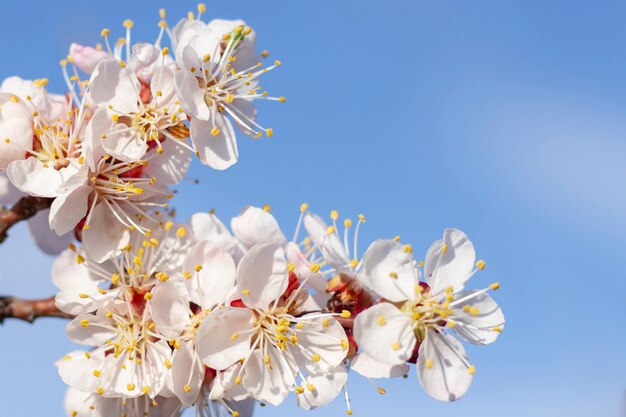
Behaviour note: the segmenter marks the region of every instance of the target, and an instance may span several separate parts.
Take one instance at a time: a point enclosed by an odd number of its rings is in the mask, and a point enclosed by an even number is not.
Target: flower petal
[[[288,285],[288,266],[283,250],[280,246],[269,243],[255,245],[249,252],[244,255],[239,264],[237,278],[237,288],[243,302],[250,308],[257,308],[263,310],[267,310],[271,303],[278,299],[286,290]]]
[[[37,246],[45,253],[51,255],[57,255],[69,246],[67,245],[73,241],[73,233],[68,233],[62,236],[58,236],[54,231],[50,230],[48,219],[50,210],[46,209],[39,212],[28,221],[29,232],[31,237]]]
[[[304,217],[303,223],[306,230],[314,244],[319,248],[327,262],[336,269],[344,269],[349,262],[348,256],[341,240],[338,236],[336,232],[329,234],[327,225],[320,217],[312,213],[307,213]]]
[[[198,397],[204,376],[204,368],[200,360],[197,356],[192,342],[187,342],[182,344],[179,349],[175,349],[171,359],[172,366],[171,371],[173,392],[178,397],[185,407],[189,407],[194,404]]]
[[[410,251],[406,251],[403,245],[394,240],[385,240],[379,239],[370,246],[362,258],[363,270],[358,276],[359,280],[380,296],[390,301],[397,302],[414,299],[415,287],[419,284],[420,274]]]
[[[120,223],[106,206],[106,204],[102,203],[96,205],[92,212],[88,230],[84,229],[82,235],[84,248],[90,258],[99,263],[109,259],[114,256],[129,243],[130,235],[129,231],[126,226]]]
[[[424,270],[426,281],[431,288],[431,294],[443,294],[448,287],[452,287],[455,293],[462,290],[466,281],[471,277],[474,266],[475,258],[475,253],[474,246],[468,238],[462,231],[455,229],[446,229],[444,232],[444,239],[433,243],[429,249],[425,258]]]
[[[505,319],[501,309],[498,305],[487,293],[477,290],[469,290],[456,294],[451,306],[454,310],[454,314],[449,318],[455,323],[453,330],[463,339],[471,343],[482,345],[489,344],[495,341],[504,327]],[[468,305],[471,310],[466,312],[463,308]]]
[[[235,236],[248,249],[259,243],[270,243],[281,246],[285,245],[287,241],[278,224],[274,217],[268,212],[260,208],[252,206],[248,206],[242,210],[242,212],[231,220],[231,227]]]
[[[278,348],[271,346],[266,350],[269,356],[271,367],[265,365],[264,356],[260,350],[255,350],[250,357],[245,367],[245,373],[242,382],[244,386],[248,391],[256,400],[265,402],[276,406],[282,403],[291,390],[295,383],[296,368],[287,355],[283,355]]]
[[[391,365],[378,361],[374,359],[364,352],[359,352],[350,360],[350,369],[353,370],[363,376],[370,378],[393,378],[406,375],[409,370],[409,365],[405,363]]]
[[[426,336],[419,349],[417,365],[417,372],[420,383],[426,392],[432,397],[441,401],[454,401],[462,397],[470,387],[473,378],[468,369],[468,360],[463,347],[459,341],[452,336],[431,329],[427,331]]]
[[[168,339],[176,338],[181,334],[183,330],[190,322],[191,311],[189,307],[189,302],[178,290],[175,283],[167,282],[158,284],[151,290],[152,298],[149,303],[151,314],[159,332]]]
[[[32,113],[25,104],[24,102],[19,100],[14,94],[4,93],[0,93],[0,169],[6,169],[9,164],[13,161],[23,159],[26,150],[32,150],[33,134],[33,118]],[[6,139],[9,139],[8,144]]]
[[[56,232],[59,236],[64,235],[73,230],[76,225],[84,218],[87,213],[88,207],[88,198],[92,191],[92,188],[88,186],[79,186],[61,194],[55,198],[50,208],[49,221],[50,228]]]
[[[191,139],[197,151],[200,161],[214,169],[220,170],[224,170],[236,163],[238,158],[238,152],[235,134],[230,121],[221,115],[215,115],[212,119],[207,121],[196,118],[192,119],[190,125],[190,133]]]
[[[210,112],[204,97],[206,90],[201,88],[198,83],[198,79],[194,74],[189,71],[183,70],[176,72],[175,83],[176,94],[185,113],[194,119],[207,121],[210,117]]]
[[[412,327],[412,319],[390,303],[384,302],[373,306],[357,315],[354,322],[354,337],[360,349],[376,360],[391,365],[401,364],[411,357],[416,343],[416,339]]]
[[[104,106],[112,106],[113,111],[120,113],[132,113],[137,111],[138,107],[139,94],[141,87],[136,75],[127,67],[122,67],[118,61],[113,59],[107,59],[99,63],[96,67],[91,77],[90,84],[90,96],[93,101],[99,105]]]
[[[74,342],[89,346],[99,346],[105,344],[107,340],[115,338],[116,332],[115,328],[106,320],[104,320],[97,316],[92,314],[81,314],[74,318],[71,322],[67,324],[66,329],[69,338]]]
[[[110,57],[108,52],[87,46],[84,46],[73,42],[70,46],[69,56],[71,56],[75,65],[84,72],[88,74],[92,73],[100,62]]]
[[[180,183],[186,176],[191,160],[191,153],[186,149],[172,140],[164,140],[161,145],[164,151],[151,157],[149,165],[146,168],[146,174],[155,178],[157,183],[165,185],[174,185]]]
[[[335,399],[340,394],[341,390],[347,382],[348,374],[344,366],[337,366],[324,373],[318,374],[313,374],[306,377],[307,384],[311,384],[316,388],[312,391],[306,389],[300,394],[296,395],[297,405],[303,409],[308,410],[327,405]]]

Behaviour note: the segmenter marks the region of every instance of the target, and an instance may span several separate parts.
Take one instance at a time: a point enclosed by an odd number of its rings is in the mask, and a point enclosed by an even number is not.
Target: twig
[[[63,312],[56,307],[54,297],[36,300],[24,300],[9,296],[0,296],[0,324],[2,324],[5,318],[13,318],[23,320],[32,323],[35,319],[43,317],[73,318],[73,316]]]
[[[31,218],[39,211],[49,208],[53,200],[54,199],[29,196],[23,197],[9,209],[9,208],[0,209],[0,244],[6,239],[8,229],[18,222]]]

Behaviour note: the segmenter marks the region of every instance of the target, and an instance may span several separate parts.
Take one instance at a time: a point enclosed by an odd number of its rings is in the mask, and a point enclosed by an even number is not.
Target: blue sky
[[[213,172],[196,164],[189,174],[201,184],[184,183],[175,202],[180,218],[212,208],[226,221],[245,205],[269,203],[286,231],[291,231],[303,200],[323,216],[335,208],[344,216],[368,215],[360,247],[375,238],[399,235],[423,253],[448,225],[466,230],[488,267],[473,279],[477,288],[498,279],[503,287],[495,295],[507,318],[507,327],[496,345],[467,348],[478,370],[472,388],[462,400],[452,404],[438,403],[422,393],[412,369],[409,380],[383,382],[388,394],[381,398],[367,381],[355,377],[349,382],[355,416],[378,416],[382,411],[430,416],[607,416],[620,415],[626,383],[626,298],[626,82],[626,3],[615,1],[363,1],[248,1],[207,3],[209,17],[242,18],[258,31],[258,45],[283,61],[283,67],[267,76],[264,87],[287,98],[286,104],[264,103],[260,106],[260,122],[274,128],[274,137],[256,142],[240,137],[240,163],[226,172]],[[135,19],[134,39],[154,40],[159,6],[167,7],[170,24],[194,8],[196,2],[58,1],[53,5],[45,1],[19,2],[3,5],[0,77],[50,78],[50,91],[63,89],[58,63],[73,40],[85,44],[97,43],[102,27],[120,30],[123,19]],[[32,325],[11,321],[0,327],[1,395],[5,414],[22,416],[61,415],[64,389],[52,362],[73,347],[65,338],[62,321],[42,320]],[[49,270],[52,260],[33,249],[23,225],[12,230],[11,238],[0,247],[0,293],[31,297],[52,295]],[[289,397],[283,407],[257,409],[257,416],[306,416]],[[345,415],[343,403],[339,400],[310,416]]]

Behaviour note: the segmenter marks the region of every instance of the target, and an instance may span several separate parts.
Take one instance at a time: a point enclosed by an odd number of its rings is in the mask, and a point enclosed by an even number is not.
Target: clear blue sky
[[[498,279],[503,287],[496,295],[507,317],[507,327],[496,345],[467,348],[478,371],[469,395],[453,405],[435,402],[423,393],[412,370],[409,380],[385,382],[388,393],[381,398],[369,383],[356,377],[350,381],[355,416],[372,417],[390,412],[426,416],[619,416],[626,386],[626,125],[626,4],[618,1],[413,1],[329,0],[312,2],[247,1],[207,3],[209,17],[243,18],[258,31],[259,46],[284,62],[284,66],[268,76],[263,86],[289,100],[283,105],[264,103],[260,108],[260,121],[274,128],[275,137],[257,142],[240,138],[240,163],[226,172],[213,172],[196,164],[190,173],[202,183],[183,185],[175,202],[181,218],[213,207],[226,220],[246,204],[270,204],[287,232],[295,223],[301,201],[324,215],[336,208],[343,215],[367,214],[368,219],[361,242],[398,234],[422,253],[449,225],[467,231],[488,267],[473,280],[478,288]],[[46,1],[8,2],[2,7],[0,77],[50,78],[50,91],[63,88],[57,62],[66,54],[70,41],[95,44],[103,27],[120,30],[124,18],[135,19],[134,39],[152,40],[160,5],[167,8],[170,23],[195,7],[195,2],[58,1],[53,4]],[[64,387],[51,363],[73,347],[65,338],[62,321],[42,320],[32,326],[11,321],[0,327],[0,397],[4,414],[24,417],[61,416]],[[48,271],[53,260],[36,252],[21,225],[0,248],[0,292],[34,298],[53,294]],[[290,397],[282,408],[257,410],[259,416],[305,416]],[[345,416],[341,400],[311,416]]]

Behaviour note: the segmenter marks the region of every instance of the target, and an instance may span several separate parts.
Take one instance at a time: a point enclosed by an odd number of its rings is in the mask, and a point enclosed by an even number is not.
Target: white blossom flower
[[[235,378],[235,384],[241,384],[255,399],[275,405],[280,404],[291,390],[302,395],[305,390],[312,392],[318,389],[312,381],[313,376],[325,373],[343,363],[348,347],[345,331],[332,314],[318,313],[308,313],[303,310],[307,296],[301,284],[288,291],[290,280],[290,268],[282,248],[274,244],[258,244],[248,251],[239,263],[237,271],[237,296],[241,298],[240,307],[227,307],[216,311],[200,325],[197,335],[197,351],[205,365],[218,370],[225,369],[243,358],[242,364]]]
[[[465,233],[455,229],[446,229],[443,240],[435,242],[430,248],[426,256],[424,267],[426,284],[420,282],[420,272],[412,254],[412,248],[393,240],[377,240],[367,251],[363,258],[363,269],[358,276],[366,286],[383,298],[381,302],[359,314],[354,322],[354,335],[360,349],[376,360],[392,365],[400,364],[410,359],[418,348],[417,370],[420,382],[429,395],[439,400],[452,401],[464,395],[471,383],[475,368],[469,361],[460,342],[444,330],[449,327],[462,339],[474,344],[487,344],[496,340],[504,325],[504,317],[500,309],[486,292],[498,288],[499,284],[495,283],[482,290],[463,291],[465,283],[474,273],[475,250]],[[476,268],[483,269],[484,261],[477,261]]]
[[[176,85],[177,95],[186,114],[191,117],[190,127],[192,143],[202,163],[221,170],[225,169],[237,162],[238,152],[233,123],[246,134],[255,137],[272,136],[273,130],[269,128],[264,128],[255,121],[256,111],[252,103],[255,99],[263,99],[283,101],[286,99],[269,97],[257,84],[259,76],[281,64],[277,61],[272,65],[263,69],[254,50],[256,34],[241,21],[214,20],[207,24],[199,20],[183,19],[171,32],[172,43],[175,50],[176,61],[180,70],[176,74]]]
[[[116,397],[112,398],[76,389],[70,387],[67,391],[64,402],[65,413],[67,417],[118,417],[122,416],[131,417],[178,417],[182,414],[183,409],[179,401],[175,398],[169,398],[162,396],[158,396],[153,399],[146,396],[142,396],[134,398],[126,398]]]

